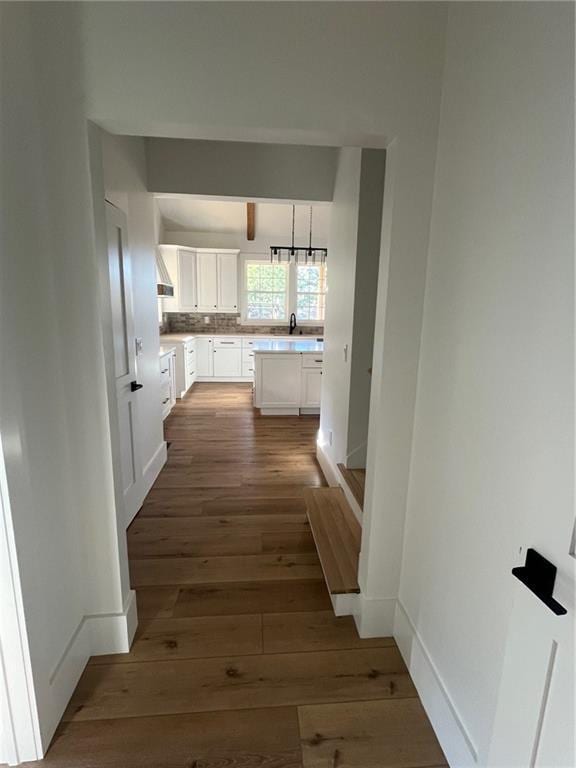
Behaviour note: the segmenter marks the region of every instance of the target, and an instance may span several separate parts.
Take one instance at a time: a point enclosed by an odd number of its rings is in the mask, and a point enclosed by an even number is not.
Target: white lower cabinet
[[[306,368],[302,367],[301,376],[301,399],[300,406],[303,408],[319,408],[321,400],[322,370],[317,368]]]
[[[190,388],[196,379],[195,339],[191,335],[190,337],[163,337],[163,341],[167,340],[170,344],[174,346],[175,353],[174,360],[174,393],[176,398],[182,398]]]
[[[196,368],[197,376],[202,378],[213,377],[213,339],[209,337],[198,336],[196,339]]]
[[[240,348],[232,348],[218,347],[213,350],[213,376],[217,378],[220,377],[240,377],[242,374],[242,353]]]
[[[176,401],[176,351],[173,349],[160,356],[160,378],[161,384],[160,389],[162,417],[164,419],[169,415]]]
[[[317,353],[312,357],[307,354],[289,353],[269,353],[264,352],[255,354],[255,373],[254,406],[260,409],[263,415],[298,415],[302,412],[317,412],[320,407],[322,374],[322,355]]]

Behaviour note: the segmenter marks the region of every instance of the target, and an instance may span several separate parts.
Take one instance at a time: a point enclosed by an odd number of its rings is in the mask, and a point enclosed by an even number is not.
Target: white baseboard
[[[394,621],[396,602],[396,598],[370,598],[360,594],[355,606],[354,617],[358,633],[361,638],[384,637],[392,636],[394,631]]]
[[[86,616],[85,620],[88,626],[91,645],[91,655],[103,655],[113,653],[127,653],[130,649],[138,623],[137,617],[136,594],[134,590],[130,590],[122,613],[116,614],[103,614]]]
[[[328,483],[332,487],[341,487],[348,503],[361,526],[363,513],[361,508],[341,474],[338,468],[321,445],[317,444],[317,448],[316,453],[318,461]]]
[[[334,613],[337,617],[354,615],[356,608],[356,603],[360,596],[358,593],[348,593],[346,594],[330,594],[330,598],[332,603]]]
[[[434,730],[450,766],[454,768],[470,768],[477,765],[478,751],[443,681],[441,676],[422,639],[415,628],[401,602],[397,599],[394,624],[394,636]]]
[[[56,728],[90,656],[107,654],[128,652],[134,637],[137,625],[136,594],[132,589],[128,595],[122,612],[117,614],[100,614],[83,616],[60,659],[52,671],[49,679],[50,697],[50,706],[43,706],[42,731],[41,737],[43,754],[47,751]]]
[[[320,444],[317,444],[316,456],[326,480],[328,482],[329,486],[336,487],[340,485],[341,477],[336,465],[332,461],[328,454]]]

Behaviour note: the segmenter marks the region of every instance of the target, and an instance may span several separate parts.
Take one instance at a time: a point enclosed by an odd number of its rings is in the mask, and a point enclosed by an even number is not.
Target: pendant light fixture
[[[295,246],[295,205],[292,205],[292,222],[291,245],[287,246],[274,245],[270,247],[270,261],[280,263],[285,259],[289,264],[293,257],[296,264],[301,258],[306,264],[311,263],[315,265],[317,258],[322,265],[326,262],[327,254],[327,249],[318,247],[312,245],[313,208],[310,205],[309,226],[309,242],[308,246]]]

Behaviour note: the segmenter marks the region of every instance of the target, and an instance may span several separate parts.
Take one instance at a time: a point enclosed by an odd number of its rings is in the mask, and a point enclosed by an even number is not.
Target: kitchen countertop
[[[264,340],[255,342],[252,349],[255,353],[287,353],[291,354],[312,353],[323,353],[324,342],[319,342],[314,339],[308,340],[300,338],[299,339],[283,340]]]
[[[298,335],[259,334],[236,332],[197,332],[191,333],[181,332],[183,333],[163,334],[159,335],[161,344],[173,341],[181,341],[202,336],[211,337],[239,337],[244,338],[268,340],[272,339],[280,341],[301,341],[317,343],[319,337],[313,334]],[[314,352],[319,350],[310,350]]]

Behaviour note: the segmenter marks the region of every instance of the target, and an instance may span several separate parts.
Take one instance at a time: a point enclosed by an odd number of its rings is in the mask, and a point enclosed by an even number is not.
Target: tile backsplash
[[[251,326],[238,323],[239,314],[223,313],[216,313],[208,315],[182,312],[178,313],[164,313],[160,327],[162,333],[170,333],[197,332],[221,334],[245,334],[286,335],[288,331],[288,325],[257,325]],[[304,335],[323,336],[323,326],[310,326],[297,326],[295,333]],[[210,321],[207,325],[204,321],[204,317],[209,317]]]

